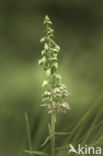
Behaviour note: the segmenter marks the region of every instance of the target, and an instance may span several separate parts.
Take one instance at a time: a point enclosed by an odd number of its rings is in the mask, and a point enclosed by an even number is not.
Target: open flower
[[[43,95],[43,97],[47,97],[51,95],[51,92],[49,91],[45,91]]]
[[[64,110],[70,110],[70,107],[68,103],[64,102],[65,103],[60,104],[61,109]]]

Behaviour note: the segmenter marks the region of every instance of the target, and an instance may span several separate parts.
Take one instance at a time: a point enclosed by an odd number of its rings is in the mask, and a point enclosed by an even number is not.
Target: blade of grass
[[[45,146],[48,142],[53,136],[51,135],[47,137],[44,142],[41,146],[41,147]]]
[[[30,128],[28,116],[27,112],[25,112],[25,119],[26,123],[27,135],[28,142],[29,146],[29,150],[32,151],[32,145],[31,141]],[[30,153],[30,156],[32,156],[32,153]]]
[[[48,156],[48,154],[44,152],[36,151],[32,151],[24,150],[25,153],[26,151],[26,153],[34,155],[34,154],[39,155]]]
[[[67,138],[66,142],[69,142],[72,137],[72,143],[73,143],[77,142],[75,141],[78,140],[78,136],[80,135],[82,130],[83,130],[84,126],[88,120],[90,116],[98,104],[103,98],[103,94],[102,96],[100,96],[93,106],[89,109],[86,113],[76,125],[72,133],[71,137]]]
[[[55,132],[55,135],[69,135],[73,133],[67,132]]]

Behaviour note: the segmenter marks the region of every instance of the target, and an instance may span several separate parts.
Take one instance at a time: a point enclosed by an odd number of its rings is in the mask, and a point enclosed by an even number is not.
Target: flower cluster
[[[60,75],[56,73],[57,67],[58,69],[58,64],[57,59],[60,49],[60,48],[55,42],[53,39],[54,35],[53,36],[54,31],[51,27],[52,23],[47,15],[46,15],[43,23],[45,27],[45,36],[41,38],[40,42],[43,43],[44,43],[44,48],[41,52],[42,57],[39,61],[38,63],[41,65],[43,65],[45,71],[48,78],[48,80],[43,81],[42,86],[47,88],[45,92],[43,94],[43,100],[44,106],[47,106],[49,111],[49,113],[62,111],[65,112],[65,111],[70,109],[68,102],[68,96],[70,95],[68,91],[67,92],[67,87],[63,84],[61,83],[61,79],[62,79]]]

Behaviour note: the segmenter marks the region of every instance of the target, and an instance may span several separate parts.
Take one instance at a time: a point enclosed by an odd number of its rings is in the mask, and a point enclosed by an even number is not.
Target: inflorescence
[[[67,87],[63,84],[61,83],[61,79],[62,79],[60,75],[56,72],[58,68],[58,58],[57,58],[60,51],[60,46],[57,45],[53,39],[54,35],[54,31],[51,27],[52,23],[49,18],[48,16],[45,16],[43,23],[45,27],[45,32],[44,30],[45,36],[41,38],[40,42],[43,43],[44,43],[44,48],[41,52],[42,57],[39,61],[39,65],[43,65],[45,71],[48,78],[47,80],[43,81],[42,86],[43,87],[47,88],[46,89],[43,94],[43,105],[40,106],[47,106],[48,108],[48,113],[56,112],[55,113],[61,112],[65,112],[70,109],[68,102],[68,97],[70,94],[67,89]]]

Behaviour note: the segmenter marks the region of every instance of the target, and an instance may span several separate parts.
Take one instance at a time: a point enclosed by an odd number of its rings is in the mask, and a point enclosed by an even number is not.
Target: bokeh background
[[[47,122],[48,124],[48,116],[46,108],[40,108],[42,91],[41,84],[45,77],[42,67],[38,66],[38,59],[41,57],[40,52],[43,47],[39,41],[42,35],[43,29],[42,22],[45,15],[49,15],[53,23],[53,27],[55,31],[55,41],[61,46],[61,52],[59,56],[59,68],[58,73],[62,75],[63,81],[68,87],[71,94],[70,100],[69,101],[71,109],[67,114],[58,114],[56,130],[59,131],[67,131],[71,132],[71,135],[65,136],[57,136],[56,143],[58,147],[71,143],[76,146],[78,143],[92,145],[100,145],[102,148],[103,136],[103,101],[102,97],[103,93],[103,1],[91,0],[67,0],[69,1],[63,0],[21,0],[4,0],[0,2],[0,156],[24,156],[29,154],[24,153],[24,149],[28,149],[28,145],[24,113],[27,112],[29,117],[29,122],[30,126],[33,149],[34,150],[48,151],[50,156],[50,149],[49,144],[43,148],[39,147],[48,133]],[[63,150],[57,151],[56,156],[67,156],[68,148]]]

